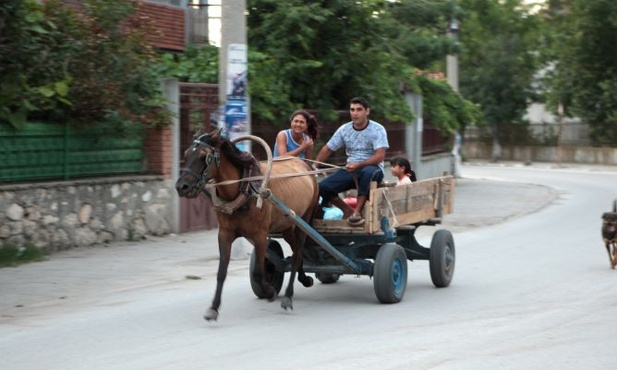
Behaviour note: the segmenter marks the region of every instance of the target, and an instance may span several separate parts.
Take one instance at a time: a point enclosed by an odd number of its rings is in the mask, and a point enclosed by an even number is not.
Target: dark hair
[[[296,115],[302,115],[305,119],[307,123],[307,134],[315,143],[317,138],[318,132],[318,124],[316,118],[311,114],[305,110],[295,110],[290,117],[290,123]]]
[[[417,181],[417,179],[415,173],[411,168],[411,164],[410,163],[406,158],[402,157],[395,157],[390,160],[390,165],[392,166],[397,165],[405,168],[405,173],[410,179],[413,182]]]
[[[362,105],[365,109],[368,109],[369,108],[369,104],[367,100],[365,98],[359,97],[355,97],[350,100],[350,104],[358,104]]]

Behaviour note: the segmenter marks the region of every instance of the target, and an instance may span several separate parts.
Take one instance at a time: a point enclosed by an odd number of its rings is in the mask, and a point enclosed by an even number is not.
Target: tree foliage
[[[560,102],[565,108],[565,113],[570,116],[577,116],[591,127],[591,140],[596,145],[617,145],[617,72],[617,51],[615,47],[617,40],[617,2],[606,0],[554,0],[549,2],[549,6],[545,14],[549,26],[551,30],[550,47],[545,50],[550,68],[548,76],[548,102],[554,110]]]
[[[158,60],[156,64],[154,64],[152,70],[157,76],[172,77],[184,82],[214,83],[218,83],[218,48],[212,45],[208,45],[204,47],[197,47],[190,44],[183,53],[163,53]]]
[[[67,73],[64,58],[73,48],[71,44],[63,41],[61,34],[54,25],[46,19],[39,4],[32,0],[8,0],[0,3],[0,120],[19,128],[23,126],[30,115],[37,112],[55,112],[70,105],[68,93],[73,78]]]
[[[299,0],[248,0],[248,44],[256,60],[249,59],[249,85],[254,113],[263,119],[289,114],[280,108],[305,107],[323,112],[346,109],[350,98],[354,96],[364,96],[371,102],[373,118],[409,121],[411,114],[400,90],[401,86],[413,86],[417,89],[432,86],[420,83],[414,71],[416,67],[429,68],[445,58],[447,53],[455,50],[455,46],[445,34],[445,26],[454,9],[451,1],[440,0],[428,2],[422,0],[392,1],[375,0],[359,2],[352,0],[307,2]],[[457,119],[469,113],[440,115],[442,126],[447,133],[462,124]],[[454,92],[445,88],[435,89],[428,103],[452,99]],[[471,104],[442,104],[442,108],[461,109],[474,109]],[[444,80],[435,83],[447,86]],[[261,80],[266,75],[269,82]]]
[[[1,54],[0,95],[0,119],[19,127],[28,119],[35,119],[83,124],[105,122],[123,127],[144,123],[160,125],[169,123],[169,115],[163,108],[163,101],[158,80],[151,72],[150,66],[157,57],[156,51],[147,40],[147,32],[152,32],[147,18],[135,16],[139,2],[135,0],[85,0],[79,12],[58,0],[46,0],[42,6],[33,0],[9,0],[0,4],[3,19],[7,22],[0,41]]]
[[[492,127],[494,148],[493,159],[498,159],[500,155],[501,125],[524,125],[523,117],[529,103],[536,98],[532,83],[538,67],[537,51],[540,22],[539,17],[530,13],[521,0],[460,0],[464,13],[460,38],[462,46],[461,61],[461,90],[464,95],[481,106],[485,120]]]

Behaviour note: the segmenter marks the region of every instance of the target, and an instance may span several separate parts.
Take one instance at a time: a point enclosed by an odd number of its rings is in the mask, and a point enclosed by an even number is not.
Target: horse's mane
[[[201,140],[214,147],[218,147],[222,154],[226,156],[233,165],[238,168],[243,168],[257,164],[258,162],[251,153],[242,151],[226,137],[222,136],[217,132],[213,132],[206,134],[199,132],[195,135]]]
[[[250,172],[259,174],[260,172],[259,162],[257,160],[251,153],[242,151],[226,137],[220,135],[220,131],[216,131],[206,134],[200,130],[195,134],[194,138],[208,144],[208,145],[219,148],[219,149],[235,167],[242,169],[248,168]]]
[[[242,151],[227,139],[220,137],[220,149],[224,155],[226,155],[231,162],[237,167],[243,168],[247,166],[253,165],[257,163],[257,161],[251,153]]]

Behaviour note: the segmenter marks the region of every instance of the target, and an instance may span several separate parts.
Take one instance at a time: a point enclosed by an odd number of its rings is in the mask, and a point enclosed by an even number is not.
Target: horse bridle
[[[213,177],[212,170],[213,170],[212,163],[213,161],[217,169],[218,169],[220,165],[220,156],[219,151],[216,147],[212,146],[201,140],[204,134],[193,141],[192,151],[196,151],[202,145],[206,146],[212,150],[207,150],[205,158],[204,157],[205,166],[201,173],[195,173],[191,168],[185,167],[180,170],[181,173],[187,173],[199,179],[196,184],[192,186],[194,190],[195,189],[202,189],[206,185],[207,181]]]

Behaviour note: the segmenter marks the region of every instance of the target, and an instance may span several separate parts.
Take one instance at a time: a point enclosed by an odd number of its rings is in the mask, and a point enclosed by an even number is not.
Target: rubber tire
[[[277,297],[283,285],[285,272],[276,269],[276,265],[266,257],[264,262],[265,278],[267,283],[273,287],[276,293]],[[249,270],[250,284],[255,295],[260,299],[269,298],[263,290],[261,285],[254,279],[253,274],[257,263],[255,250],[254,249],[251,255]],[[280,244],[276,240],[270,239],[268,242],[267,249],[270,249],[282,259],[284,258],[283,250]]]
[[[375,259],[374,272],[374,288],[377,299],[382,303],[397,303],[401,301],[405,293],[407,282],[407,259],[404,249],[400,245],[390,243],[382,245],[379,250]]]
[[[435,232],[432,238],[429,256],[430,275],[433,283],[437,288],[448,287],[453,277],[455,266],[455,247],[453,237],[449,230],[441,229]]]
[[[315,273],[315,276],[321,283],[326,284],[331,284],[336,283],[339,279],[340,275],[339,274],[331,273]]]

